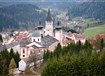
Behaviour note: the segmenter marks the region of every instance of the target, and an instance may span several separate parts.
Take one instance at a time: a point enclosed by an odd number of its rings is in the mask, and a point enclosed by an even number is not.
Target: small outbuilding
[[[21,71],[25,71],[27,66],[27,64],[24,60],[20,60],[19,63],[19,70]]]

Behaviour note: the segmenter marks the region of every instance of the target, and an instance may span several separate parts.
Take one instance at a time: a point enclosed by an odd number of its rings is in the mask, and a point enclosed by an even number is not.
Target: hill
[[[69,8],[69,12],[67,13],[69,13],[69,17],[82,17],[80,16],[87,18],[92,18],[96,19],[105,20],[105,2],[103,2],[103,0],[102,1],[96,0],[91,0],[91,1],[80,3],[76,5],[74,6],[76,7],[71,8],[73,9]]]
[[[1,7],[0,10],[0,30],[2,30],[4,28],[18,28],[23,27],[27,28],[32,27],[33,29],[33,26],[36,26],[38,21],[40,20],[44,21],[42,20],[45,20],[46,16],[46,11],[42,10],[42,9],[37,7],[37,6],[29,4],[15,4],[17,5],[12,5],[5,7]]]

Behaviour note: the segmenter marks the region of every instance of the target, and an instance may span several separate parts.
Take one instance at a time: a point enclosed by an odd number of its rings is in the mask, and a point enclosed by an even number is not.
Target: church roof
[[[58,30],[62,29],[62,26],[55,26],[55,29]]]
[[[35,30],[32,34],[32,37],[40,37],[41,36],[40,33],[36,27]]]
[[[57,24],[55,27],[56,30],[58,30],[62,29],[62,25],[61,27],[60,22],[59,20]]]
[[[58,40],[53,37],[49,35],[46,36],[42,38],[42,42],[41,42],[43,46],[48,48],[50,46],[54,43],[58,41]]]
[[[42,27],[41,21],[39,21],[39,25],[37,26],[39,30],[43,28],[43,25]]]
[[[30,43],[26,40],[22,40],[20,43],[20,46],[23,47],[24,47]]]
[[[50,9],[48,9],[48,13],[46,21],[47,20],[48,21],[52,21]]]

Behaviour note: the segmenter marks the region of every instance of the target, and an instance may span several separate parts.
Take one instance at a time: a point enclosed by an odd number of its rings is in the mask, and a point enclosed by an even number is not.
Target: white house
[[[27,66],[26,62],[24,60],[20,60],[19,63],[19,70],[21,71],[25,71]]]

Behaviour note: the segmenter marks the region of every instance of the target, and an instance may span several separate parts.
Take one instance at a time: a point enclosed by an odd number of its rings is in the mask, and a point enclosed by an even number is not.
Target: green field
[[[79,17],[75,17],[77,18],[73,18],[73,20],[78,21],[83,21],[79,23],[80,26],[85,27],[86,27],[88,23],[91,27],[91,24],[98,22],[97,21],[91,18],[86,19]]]
[[[83,26],[81,27],[86,27],[88,23],[90,25],[97,22],[97,21],[94,20],[90,18],[91,19],[84,19],[84,22],[80,23],[79,25]]]
[[[105,33],[105,24],[100,26],[90,28],[85,30],[84,33],[85,36],[90,37],[94,36],[101,33]]]

